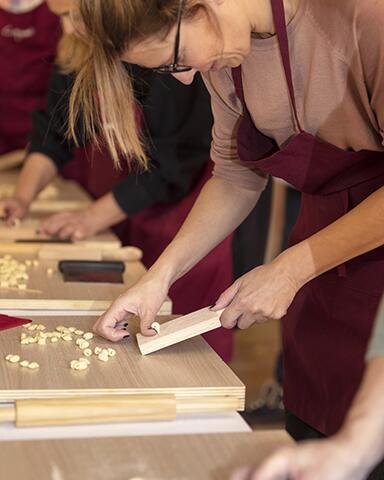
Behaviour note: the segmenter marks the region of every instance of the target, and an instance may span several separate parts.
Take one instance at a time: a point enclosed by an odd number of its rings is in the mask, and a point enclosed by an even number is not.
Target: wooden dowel
[[[15,422],[16,420],[16,410],[14,406],[11,406],[7,407],[0,407],[0,423],[7,422]]]
[[[16,402],[16,426],[21,427],[63,425],[105,423],[172,420],[176,418],[176,400],[174,395],[129,395],[127,396],[91,397],[80,397],[64,399],[50,399],[20,400]]]

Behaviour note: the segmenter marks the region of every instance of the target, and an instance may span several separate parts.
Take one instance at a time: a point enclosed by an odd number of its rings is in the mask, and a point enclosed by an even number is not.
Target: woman
[[[383,300],[377,319],[376,326],[367,355],[367,370],[364,376],[364,380],[343,427],[337,435],[328,440],[310,442],[304,445],[284,449],[276,453],[269,459],[253,474],[247,469],[234,475],[232,480],[279,480],[288,478],[292,480],[364,480],[384,454],[383,436],[384,432],[384,411],[382,407],[384,392],[384,302]]]
[[[13,151],[26,148],[31,124],[30,115],[34,109],[41,108],[44,104],[49,77],[56,53],[57,43],[61,34],[60,23],[57,17],[51,13],[43,0],[0,0],[0,69],[1,73],[0,86],[0,155]]]
[[[309,0],[223,0],[150,2],[137,0],[79,0],[79,30],[91,45],[91,56],[77,78],[71,102],[72,125],[81,103],[87,130],[98,120],[115,128],[103,129],[112,151],[134,152],[139,160],[146,162],[132,119],[132,108],[122,111],[116,107],[124,101],[128,105],[133,93],[123,85],[124,73],[118,66],[120,59],[173,74],[184,83],[191,83],[196,70],[203,71],[211,94],[215,121],[212,157],[216,164],[213,178],[206,184],[186,222],[174,240],[141,282],[119,298],[95,325],[96,332],[116,342],[125,334],[119,330],[130,313],[140,314],[142,333],[154,336],[150,328],[155,313],[171,286],[244,219],[258,200],[268,174],[281,177],[303,193],[301,212],[291,238],[291,246],[271,263],[250,272],[237,281],[217,299],[215,309],[226,309],[221,316],[223,326],[245,328],[272,318],[284,318],[285,405],[288,412],[287,429],[297,439],[334,433],[340,426],[362,376],[364,353],[382,290],[384,274],[383,224],[384,176],[382,124],[383,108],[381,81],[382,24],[384,5],[373,0],[343,0],[338,2]],[[98,91],[97,105],[92,100]]]
[[[87,48],[81,41],[73,37],[71,23],[62,23],[67,35],[60,44],[59,57],[61,68],[55,67],[51,78],[46,108],[35,112],[28,157],[18,180],[14,196],[0,203],[0,210],[11,225],[15,219],[25,216],[32,201],[57,173],[65,171],[66,175],[79,181],[97,200],[86,209],[75,212],[62,212],[45,219],[39,228],[43,233],[62,238],[83,239],[119,223],[117,232],[123,243],[136,245],[143,250],[143,262],[149,268],[176,234],[187,215],[210,172],[209,151],[212,121],[208,94],[200,78],[191,90],[170,77],[166,78],[139,68],[130,71],[135,79],[136,98],[144,105],[142,111],[136,110],[143,126],[148,155],[151,159],[150,169],[140,175],[125,168],[117,173],[107,152],[90,146],[76,151],[74,144],[65,140],[69,96],[73,82],[73,71],[78,69],[87,54]],[[229,237],[170,291],[174,313],[184,314],[212,303],[220,292],[229,286],[232,279],[231,250],[231,238]],[[227,363],[231,360],[234,334],[222,328],[205,335],[206,340]],[[49,0],[50,8],[67,22],[70,1]],[[76,129],[83,140],[80,121]],[[196,290],[198,295],[191,295],[191,290]]]

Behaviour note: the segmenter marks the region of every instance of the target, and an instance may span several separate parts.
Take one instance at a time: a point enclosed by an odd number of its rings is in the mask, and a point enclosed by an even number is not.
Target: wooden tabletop
[[[145,274],[146,270],[142,262],[126,262],[126,267],[123,277],[124,283],[99,283],[65,282],[62,273],[58,271],[58,262],[53,260],[40,260],[37,266],[32,265],[27,268],[28,279],[27,284],[27,290],[19,290],[15,288],[0,288],[0,311],[20,309],[27,310],[82,310],[88,312],[106,310],[113,300],[135,283]],[[28,260],[29,255],[17,255],[13,254],[12,257],[20,262]],[[53,274],[48,270],[53,268]]]
[[[287,434],[281,431],[262,431],[249,433],[197,435],[154,437],[142,437],[69,440],[59,440],[24,442],[7,442],[0,445],[0,463],[3,472],[7,472],[7,478],[29,480],[141,480],[229,480],[233,471],[242,466],[257,466],[278,447],[292,443]]]
[[[73,181],[65,180],[58,175],[31,205],[31,211],[49,214],[65,210],[74,210],[83,208],[92,202],[91,198],[80,185]],[[6,172],[0,172],[0,199],[4,192],[8,191],[15,186],[20,172],[18,169]]]
[[[244,408],[245,387],[231,370],[200,336],[145,357],[140,354],[135,337],[139,327],[137,319],[131,319],[129,327],[131,337],[117,344],[113,344],[99,337],[90,340],[90,349],[99,346],[103,348],[112,347],[116,349],[117,355],[105,363],[101,361],[94,355],[90,357],[91,365],[87,370],[75,371],[70,369],[70,361],[83,356],[81,350],[75,345],[75,340],[67,342],[61,340],[57,343],[42,345],[20,345],[21,332],[29,332],[22,327],[3,331],[0,336],[0,351],[2,355],[0,362],[0,402],[13,401],[17,399],[32,398],[64,397],[78,395],[148,394],[153,393],[175,394],[178,399],[198,397],[213,398],[234,398],[239,410]],[[46,331],[52,331],[59,325],[76,327],[84,331],[90,331],[97,317],[33,317],[34,322],[46,325]],[[39,362],[40,366],[39,370],[31,370],[6,362],[3,357],[9,353],[16,354],[23,359]],[[170,317],[158,317],[158,322],[169,321]]]

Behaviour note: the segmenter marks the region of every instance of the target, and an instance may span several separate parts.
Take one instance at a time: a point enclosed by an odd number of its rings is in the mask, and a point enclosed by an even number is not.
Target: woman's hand
[[[14,226],[18,220],[22,219],[27,215],[29,208],[29,204],[26,202],[14,196],[9,198],[0,200],[0,218],[4,219],[8,226]]]
[[[87,208],[73,212],[63,212],[49,217],[42,222],[40,226],[40,232],[50,236],[56,236],[62,239],[69,239],[73,241],[86,239],[122,221],[127,218],[126,213],[122,211],[114,197],[114,195],[110,192],[94,202]]]
[[[140,318],[141,334],[148,336],[152,336],[157,333],[150,328],[152,324],[155,320],[156,316],[168,294],[168,288],[162,278],[159,276],[155,278],[149,271],[142,279],[126,292],[118,297],[109,308],[97,321],[94,325],[93,329],[95,333],[111,341],[116,342],[121,340],[128,335],[126,328],[128,325],[129,318],[135,315]]]
[[[74,241],[78,240],[82,240],[98,233],[98,229],[96,225],[95,217],[86,209],[75,211],[76,212],[63,212],[49,216],[40,223],[39,229],[39,233],[47,235],[51,237],[57,237],[64,240],[70,239]]]
[[[278,451],[262,464],[257,470],[245,469],[237,472],[232,476],[231,480],[363,480],[366,476],[368,472],[364,465],[364,459],[359,453],[359,446],[346,441],[339,441],[337,437],[327,440],[315,441],[301,444],[295,447],[285,448]]]
[[[256,323],[263,323],[271,319],[280,319],[285,315],[296,294],[303,284],[296,276],[290,268],[289,262],[285,261],[285,256],[283,260],[279,258],[269,264],[264,265],[249,272],[240,278],[220,296],[212,310],[218,310],[225,309],[221,316],[221,321],[224,328],[231,329],[237,325],[240,329],[245,329]]]

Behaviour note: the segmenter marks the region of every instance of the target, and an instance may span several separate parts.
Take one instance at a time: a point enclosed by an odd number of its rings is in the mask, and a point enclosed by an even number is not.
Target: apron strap
[[[290,60],[288,36],[287,33],[285,13],[283,0],[271,0],[272,12],[281,55],[283,65],[291,102],[297,126],[300,132],[303,131],[298,117],[292,75]]]

